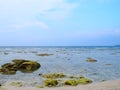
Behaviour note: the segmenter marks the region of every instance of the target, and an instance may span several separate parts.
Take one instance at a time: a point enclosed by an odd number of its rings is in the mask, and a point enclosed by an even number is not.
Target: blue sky
[[[101,46],[108,45],[116,45],[120,44],[120,0],[0,0],[0,46],[53,46],[82,46],[103,45]]]

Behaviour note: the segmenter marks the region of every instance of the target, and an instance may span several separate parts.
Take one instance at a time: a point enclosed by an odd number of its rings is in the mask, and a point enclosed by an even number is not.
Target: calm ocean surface
[[[38,75],[41,73],[50,73],[61,72],[66,74],[70,76],[73,75],[78,75],[76,76],[82,75],[91,79],[95,82],[99,82],[103,80],[111,80],[120,79],[120,47],[115,46],[113,47],[103,47],[93,46],[89,47],[85,46],[87,47],[0,47],[0,65],[10,62],[14,59],[22,59],[33,60],[38,62],[41,64],[41,68],[38,70],[32,73],[23,73],[18,71],[17,74],[13,75],[4,75],[0,74],[0,82],[2,83],[12,81],[17,81],[15,80],[21,81],[25,81],[23,82],[27,85],[32,85],[35,83],[41,83],[43,79],[43,78]],[[87,57],[90,57],[97,60],[98,61],[93,63],[89,62],[86,62]],[[38,56],[35,54],[44,54],[42,53],[53,54],[55,55],[47,56]],[[110,65],[105,65],[108,64]],[[5,54],[6,53],[8,54]]]

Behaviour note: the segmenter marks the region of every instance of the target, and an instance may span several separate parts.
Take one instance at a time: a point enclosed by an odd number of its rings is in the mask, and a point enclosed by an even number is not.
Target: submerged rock
[[[33,72],[38,69],[39,69],[41,65],[38,63],[34,61],[20,59],[19,59],[12,60],[12,63],[7,63],[1,66],[0,71],[1,74],[9,74],[7,75],[12,74],[16,74],[16,70],[17,72],[18,70],[25,73]]]
[[[49,74],[42,74],[41,76],[45,78],[63,78],[67,76],[62,73],[52,73],[54,74],[51,73]]]
[[[96,62],[98,61],[90,57],[88,57],[86,61],[89,62]]]
[[[22,82],[13,82],[9,84],[13,86],[22,87],[23,86]]]
[[[105,66],[111,66],[113,64],[105,64]]]
[[[8,55],[10,53],[4,52],[5,55]]]
[[[37,54],[37,56],[49,56],[54,54],[49,54],[43,53],[45,54]]]

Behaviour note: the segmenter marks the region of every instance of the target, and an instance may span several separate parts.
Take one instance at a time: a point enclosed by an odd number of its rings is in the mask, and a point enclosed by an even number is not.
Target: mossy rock
[[[22,87],[23,86],[22,82],[13,82],[9,84],[13,86]]]
[[[88,57],[86,61],[89,62],[96,62],[98,61],[90,57]]]
[[[68,77],[72,79],[73,78],[79,78],[75,76],[70,76]]]
[[[67,85],[74,86],[78,85],[78,82],[75,80],[66,80],[64,83],[64,85]]]
[[[111,66],[113,64],[105,64],[105,66]]]
[[[37,54],[37,56],[49,56],[54,54],[48,54],[44,53],[46,54]]]
[[[44,88],[44,85],[36,85],[37,88]]]
[[[0,87],[0,90],[6,90],[6,88],[2,87]]]
[[[16,74],[16,70],[12,69],[14,70],[5,68],[0,68],[0,73],[6,75],[12,75]]]
[[[42,77],[47,78],[63,78],[67,76],[62,73],[52,73],[54,74],[51,73],[49,74],[43,74]]]
[[[86,78],[84,76],[80,76],[79,79]]]
[[[54,79],[48,79],[44,81],[44,85],[50,87],[54,87],[58,85],[58,81]]]
[[[34,61],[19,59],[16,59],[12,60],[12,63],[7,63],[1,66],[0,71],[1,74],[9,74],[7,75],[12,74],[16,74],[16,70],[17,72],[18,70],[25,73],[33,72],[38,69],[39,69],[41,65],[38,63]]]
[[[16,59],[12,60],[13,63],[18,66],[25,62],[29,62],[29,60],[19,59]]]
[[[27,61],[29,62],[24,62],[19,66],[18,70],[20,70],[22,72],[26,73],[33,72],[38,69],[40,68],[40,64],[36,62],[32,61]]]
[[[14,64],[12,63],[7,63],[5,64],[0,67],[5,68],[6,68],[10,69],[14,67]]]
[[[9,75],[7,74],[11,75],[16,74],[17,68],[13,66],[15,65],[12,63],[5,63],[7,64],[2,65],[0,69],[0,73],[5,75]]]
[[[87,84],[92,83],[92,80],[91,80],[87,78],[81,78],[76,81],[80,84]]]

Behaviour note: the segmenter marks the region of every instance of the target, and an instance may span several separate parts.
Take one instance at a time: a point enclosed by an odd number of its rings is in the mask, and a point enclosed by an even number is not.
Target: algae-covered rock
[[[91,80],[87,78],[81,78],[76,81],[80,84],[87,84],[92,83],[92,80]]]
[[[86,61],[89,62],[96,62],[98,61],[90,57],[88,57]]]
[[[64,85],[67,85],[74,86],[78,85],[78,82],[75,80],[66,80],[64,83]]]
[[[2,87],[0,87],[0,90],[6,90],[6,88]]]
[[[105,64],[105,66],[111,66],[113,64]]]
[[[92,80],[89,79],[84,77],[85,76],[69,76],[69,77],[61,73],[54,73],[52,74],[41,74],[39,75],[45,77],[43,78],[48,78],[48,79],[44,81],[44,86],[53,87],[53,86],[57,86],[59,82],[59,85],[63,85],[76,86],[79,84],[87,84],[92,83]],[[65,80],[61,79],[60,78],[62,78],[65,77],[70,78]],[[58,78],[60,79],[58,80],[54,80],[57,78]]]
[[[84,76],[80,76],[79,79],[86,78]]]
[[[58,85],[58,81],[54,79],[48,79],[44,81],[45,86],[52,87],[54,87]]]
[[[12,63],[7,63],[1,66],[3,68],[13,69],[15,65]]]
[[[79,84],[87,84],[92,83],[92,80],[89,79],[84,77],[85,76],[82,76],[74,78],[76,76],[73,77],[72,75],[73,79],[71,80],[66,80],[64,83],[64,85],[68,85],[75,86]]]
[[[8,75],[16,74],[17,69],[15,69],[17,68],[13,66],[15,65],[11,63],[7,63],[3,65],[2,65],[0,69],[0,73],[3,74],[7,74],[5,75],[10,74]]]
[[[1,66],[0,71],[1,74],[9,74],[7,75],[12,74],[16,74],[16,70],[17,72],[18,70],[25,73],[33,72],[38,69],[40,68],[40,64],[34,61],[19,59],[15,59],[14,61],[13,59],[11,63],[7,63]]]
[[[78,78],[75,76],[69,76],[69,78]]]
[[[52,73],[54,74],[51,73],[49,74],[43,74],[42,77],[47,78],[63,78],[67,76],[62,73]]]
[[[13,86],[22,87],[23,86],[22,82],[13,82],[9,84]]]
[[[32,61],[27,61],[29,62],[24,62],[19,66],[18,70],[20,70],[20,71],[25,73],[30,72],[32,72],[38,69],[39,67],[40,69],[40,64],[36,62]]]
[[[0,73],[6,75],[11,75],[16,74],[16,70],[12,69],[14,70],[5,68],[0,68]]]
[[[37,88],[44,88],[44,85],[36,85]]]
[[[19,59],[16,59],[12,60],[13,63],[18,66],[25,62],[29,62],[29,60]]]
[[[37,54],[37,56],[49,56],[54,54],[49,54],[43,53],[45,54]]]

